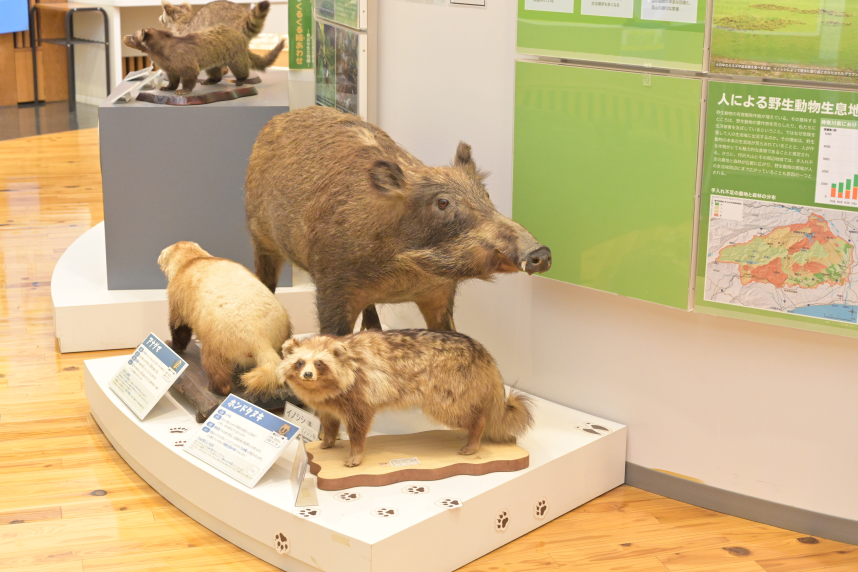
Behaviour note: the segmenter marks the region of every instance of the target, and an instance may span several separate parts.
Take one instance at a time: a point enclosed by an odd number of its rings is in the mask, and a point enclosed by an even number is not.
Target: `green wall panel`
[[[585,3],[594,4],[593,0],[573,0],[573,12],[550,11],[544,2],[530,3],[525,0],[518,0],[517,48],[519,53],[620,63],[702,71],[706,8],[706,0],[674,0],[683,3],[683,16],[687,21],[665,21],[642,18],[642,3],[656,3],[660,0],[618,0],[614,2],[595,2],[597,4],[633,5],[629,11],[632,17],[616,17],[583,13]],[[664,9],[670,7],[670,0],[662,0]],[[544,7],[540,10],[527,9],[527,5]],[[570,0],[560,0],[566,5]]]
[[[701,88],[700,80],[591,69],[540,63],[516,62],[514,179],[513,216],[553,251],[553,265],[546,277],[684,309],[688,306]]]

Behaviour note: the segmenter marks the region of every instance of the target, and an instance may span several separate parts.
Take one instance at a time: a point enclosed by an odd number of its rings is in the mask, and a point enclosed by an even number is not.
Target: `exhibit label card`
[[[525,9],[529,10],[557,12],[574,13],[574,0],[525,0]]]
[[[299,427],[234,395],[230,394],[204,425],[189,441],[184,450],[251,488],[255,485],[279,457],[291,441],[300,431]]]
[[[319,433],[321,429],[321,422],[319,418],[296,406],[286,401],[284,412],[284,417],[290,422],[299,426],[303,442],[311,442],[319,440]]]
[[[697,19],[697,0],[642,0],[641,9],[641,19],[646,20],[655,20],[667,22],[680,22],[692,24],[696,23]]]
[[[111,388],[142,421],[187,367],[187,363],[183,360],[155,335],[151,333],[108,383]]]

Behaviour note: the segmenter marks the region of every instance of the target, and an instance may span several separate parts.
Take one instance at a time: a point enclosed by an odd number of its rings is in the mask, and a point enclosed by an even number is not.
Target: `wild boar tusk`
[[[521,263],[521,269],[522,271],[526,271],[526,265],[527,261],[525,260],[524,259]]]

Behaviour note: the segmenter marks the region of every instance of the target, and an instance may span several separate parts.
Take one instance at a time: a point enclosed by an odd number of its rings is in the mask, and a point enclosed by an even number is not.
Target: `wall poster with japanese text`
[[[827,90],[712,82],[709,88],[695,306],[697,311],[858,337],[858,259],[855,248],[858,237],[858,93]]]
[[[366,34],[316,20],[316,52],[315,65],[316,87],[316,105],[332,107],[344,112],[366,117],[365,101],[360,96],[362,76],[361,71],[366,69]]]
[[[519,53],[555,57],[698,71],[702,71],[706,13],[706,0],[518,0],[517,49]]]
[[[762,3],[755,0],[715,0],[714,5],[710,69],[712,73],[772,77],[793,80],[804,80],[858,83],[858,0],[840,0],[836,2],[821,2],[817,0],[780,0],[776,3]]]
[[[314,50],[313,35],[313,0],[294,0],[288,4],[289,45],[289,69],[313,69],[313,54]]]

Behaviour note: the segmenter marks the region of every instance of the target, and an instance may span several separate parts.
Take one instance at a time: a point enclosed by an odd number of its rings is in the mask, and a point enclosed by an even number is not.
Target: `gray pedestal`
[[[162,248],[181,240],[195,241],[213,255],[237,261],[253,271],[253,252],[245,221],[244,182],[252,147],[261,128],[274,116],[288,111],[288,71],[270,70],[261,74],[262,83],[256,85],[259,95],[224,102],[180,107],[134,101],[111,104],[112,95],[99,106],[99,124],[105,222],[107,277],[109,290],[166,288],[166,280],[156,262]],[[291,266],[286,264],[279,285],[291,286]],[[122,82],[113,93],[118,93],[130,84]]]

